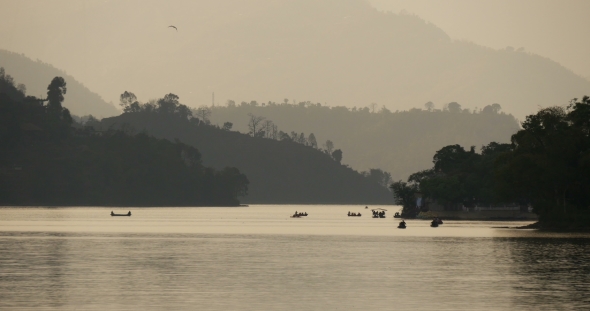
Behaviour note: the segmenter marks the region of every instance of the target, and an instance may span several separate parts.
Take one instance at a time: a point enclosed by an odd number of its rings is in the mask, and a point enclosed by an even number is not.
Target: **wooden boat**
[[[432,221],[430,226],[433,227],[438,227],[439,225],[437,221],[435,220]]]
[[[397,228],[402,229],[406,229],[406,225],[405,221],[401,221],[403,222],[400,222]]]
[[[396,212],[393,217],[396,218],[401,218],[401,216],[399,212]]]
[[[124,214],[118,214],[111,212],[111,214],[109,215],[114,216],[131,216],[131,212],[129,211],[128,213]]]
[[[356,214],[352,215],[354,214],[349,214],[348,217],[359,217],[363,216],[360,214]]]

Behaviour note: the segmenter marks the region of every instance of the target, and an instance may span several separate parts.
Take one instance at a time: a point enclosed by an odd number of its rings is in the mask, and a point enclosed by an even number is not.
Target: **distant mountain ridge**
[[[68,108],[72,114],[80,116],[91,114],[98,117],[107,117],[120,114],[119,110],[111,104],[107,103],[97,94],[91,91],[73,77],[65,72],[54,67],[39,60],[35,61],[29,58],[24,55],[0,49],[0,67],[5,68],[6,73],[11,75],[17,82],[25,84],[27,88],[27,95],[32,95],[41,98],[45,98],[49,81],[56,76],[61,76],[66,80],[67,86],[67,95],[64,102],[64,107]]]
[[[511,48],[496,50],[467,42],[452,40],[442,29],[413,15],[380,12],[364,0],[248,0],[188,1],[166,6],[159,0],[145,0],[140,3],[129,1],[85,1],[85,6],[65,5],[60,12],[61,20],[54,23],[45,12],[51,4],[40,4],[25,8],[34,20],[47,20],[48,27],[60,35],[42,37],[38,45],[51,55],[55,64],[67,64],[68,71],[114,103],[125,89],[146,96],[141,100],[148,100],[169,92],[179,95],[187,105],[194,107],[210,103],[213,91],[219,105],[227,100],[298,101],[310,100],[331,106],[365,107],[373,102],[393,110],[407,110],[431,101],[439,108],[450,102],[457,102],[466,108],[479,108],[496,103],[521,120],[541,107],[567,104],[571,98],[580,97],[590,92],[590,82],[550,59]],[[16,79],[30,83],[11,70]],[[178,31],[167,27],[174,21]],[[70,22],[84,27],[69,27]],[[72,0],[63,3],[79,3]]]
[[[344,107],[329,107],[307,102],[296,104],[245,102],[231,107],[218,106],[213,108],[210,118],[213,124],[233,123],[233,128],[243,132],[248,132],[249,115],[261,117],[273,122],[281,131],[289,133],[293,131],[299,133],[304,132],[304,137],[313,132],[320,147],[328,140],[332,140],[335,148],[341,148],[343,152],[343,162],[356,170],[365,171],[374,168],[382,169],[392,174],[394,180],[405,179],[414,172],[430,168],[432,164],[432,157],[435,152],[446,145],[457,144],[479,148],[492,142],[509,143],[511,136],[519,130],[519,124],[512,115],[500,112],[501,107],[486,106],[482,111],[474,112],[467,109],[461,109],[460,105],[455,103],[445,110],[435,109],[431,110],[413,109],[408,111],[392,112],[378,107],[373,113],[369,108],[357,109],[348,109]]]

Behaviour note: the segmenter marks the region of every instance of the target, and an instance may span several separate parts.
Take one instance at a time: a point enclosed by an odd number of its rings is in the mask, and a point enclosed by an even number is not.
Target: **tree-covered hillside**
[[[397,203],[404,204],[404,216],[409,217],[416,213],[415,194],[419,192],[423,198],[441,205],[447,210],[457,210],[463,207],[473,207],[477,205],[516,203],[526,210],[530,205],[539,217],[539,222],[536,226],[543,229],[590,230],[590,97],[586,96],[580,99],[573,99],[567,107],[556,106],[543,109],[533,115],[528,115],[520,130],[511,136],[510,144],[491,143],[483,148],[480,155],[474,149],[466,150],[459,145],[449,145],[437,151],[433,157],[434,164],[431,168],[412,174],[407,183],[401,181],[393,183],[391,187],[396,194]]]
[[[15,86],[14,79],[0,67],[0,151],[0,205],[18,205],[41,206],[51,205],[132,206],[239,206],[238,197],[247,194],[248,179],[237,168],[227,167],[217,170],[203,166],[199,150],[181,143],[151,137],[143,133],[132,135],[127,132],[115,130],[100,132],[74,124],[68,109],[61,106],[69,88],[62,77],[54,77],[47,88],[46,100],[26,95]]]
[[[47,82],[56,76],[63,76],[68,85],[68,95],[64,100],[63,105],[73,114],[80,116],[91,114],[100,117],[106,117],[120,114],[120,111],[114,106],[106,102],[97,94],[91,91],[73,77],[58,69],[50,65],[39,60],[35,61],[23,55],[0,49],[0,67],[3,67],[17,81],[26,86],[22,91],[28,95],[43,97],[46,92]]]
[[[183,108],[175,95],[169,94],[155,102],[142,104],[138,103],[133,95],[127,92],[121,96],[126,112],[120,116],[103,119],[100,123],[96,120],[91,120],[86,124],[103,129],[124,127],[138,131],[144,131],[157,137],[180,141],[198,148],[203,156],[203,164],[218,168],[232,165],[248,176],[249,184],[248,196],[242,200],[247,203],[278,203],[319,204],[323,203],[354,204],[388,204],[392,202],[391,194],[386,187],[388,179],[384,181],[382,171],[375,170],[362,174],[340,163],[336,150],[329,154],[311,146],[290,140],[277,140],[265,138],[260,135],[248,135],[231,131],[231,125],[226,124],[223,128],[209,125],[207,121],[196,117],[200,112],[195,112],[195,116],[191,117],[192,113]]]
[[[493,141],[500,142],[509,142],[509,137],[519,129],[518,121],[512,116],[501,112],[501,107],[497,104],[489,105],[480,110],[474,111],[463,109],[456,103],[450,103],[438,109],[431,104],[427,104],[424,109],[416,109],[392,112],[385,108],[376,106],[362,108],[328,107],[318,103],[302,102],[297,104],[244,102],[240,104],[229,102],[228,106],[202,107],[211,111],[209,118],[212,124],[233,123],[233,128],[246,133],[250,131],[248,124],[253,116],[265,118],[264,122],[272,121],[279,131],[303,133],[305,137],[313,132],[319,147],[324,148],[327,140],[332,141],[334,148],[343,150],[342,161],[357,170],[364,171],[373,168],[379,168],[391,173],[394,180],[405,179],[414,172],[429,168],[432,163],[432,154],[444,146],[452,144],[481,147]]]

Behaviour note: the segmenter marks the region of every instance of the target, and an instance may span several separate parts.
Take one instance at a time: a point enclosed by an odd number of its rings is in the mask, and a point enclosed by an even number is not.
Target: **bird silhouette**
[[[175,29],[177,32],[178,30],[176,26],[171,25],[167,27],[170,28],[170,27]]]

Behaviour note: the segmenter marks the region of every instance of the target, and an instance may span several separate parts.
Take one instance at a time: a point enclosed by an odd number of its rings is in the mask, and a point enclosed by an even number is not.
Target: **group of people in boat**
[[[443,221],[438,217],[434,217],[431,223],[431,227],[439,227],[437,226],[443,224]]]
[[[361,213],[353,213],[355,212],[351,213],[349,210],[348,215],[349,216],[355,216],[359,217],[362,216]]]
[[[296,210],[292,217],[297,217],[308,216],[307,212],[302,213],[298,213]]]
[[[385,211],[380,211],[374,210],[372,211],[373,215],[373,218],[385,218]]]

